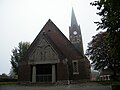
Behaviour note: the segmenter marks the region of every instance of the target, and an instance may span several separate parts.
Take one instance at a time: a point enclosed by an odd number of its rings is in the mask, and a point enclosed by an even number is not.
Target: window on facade
[[[81,39],[77,39],[78,43],[80,40]]]
[[[75,38],[73,36],[72,41],[73,44],[75,42]]]
[[[79,74],[78,69],[78,61],[76,60],[74,61],[73,62],[73,74]]]
[[[77,41],[77,37],[75,35],[75,43]]]

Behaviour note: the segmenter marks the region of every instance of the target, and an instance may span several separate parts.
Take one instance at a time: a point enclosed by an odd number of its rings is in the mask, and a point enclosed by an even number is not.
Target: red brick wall
[[[68,75],[67,68],[67,64],[63,64],[62,62],[60,63],[58,63],[57,66],[57,81],[62,80],[68,80]]]
[[[25,62],[23,62],[23,63],[19,65],[18,78],[19,81],[31,81],[31,66],[29,65]]]

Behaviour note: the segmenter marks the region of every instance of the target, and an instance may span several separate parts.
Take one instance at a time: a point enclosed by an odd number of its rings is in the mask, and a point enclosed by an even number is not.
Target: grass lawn
[[[18,83],[16,82],[0,82],[0,85],[16,85]]]
[[[0,85],[14,85],[27,86],[55,86],[55,84],[47,83],[32,83],[20,82],[0,82]]]
[[[52,84],[38,83],[33,83],[35,84],[31,83],[26,83],[22,82],[24,83],[12,82],[0,82],[0,85],[23,85],[27,86],[25,85],[30,86],[53,86],[57,84]],[[116,81],[90,81],[90,83],[96,83],[104,85],[119,85],[120,87],[120,82]]]
[[[91,81],[94,82],[104,85],[120,85],[120,82],[118,81]]]

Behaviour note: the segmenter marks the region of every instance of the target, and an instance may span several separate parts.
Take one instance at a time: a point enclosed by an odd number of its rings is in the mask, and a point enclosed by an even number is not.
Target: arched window
[[[73,74],[79,74],[78,67],[78,60],[73,60],[72,65],[73,63]]]

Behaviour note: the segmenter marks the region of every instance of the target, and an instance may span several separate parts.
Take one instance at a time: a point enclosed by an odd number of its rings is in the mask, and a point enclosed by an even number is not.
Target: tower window
[[[78,42],[80,42],[80,39],[77,39]]]
[[[73,74],[79,74],[78,67],[78,61],[77,60],[73,60],[72,64],[73,62]]]
[[[48,30],[49,33],[51,30]]]

